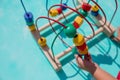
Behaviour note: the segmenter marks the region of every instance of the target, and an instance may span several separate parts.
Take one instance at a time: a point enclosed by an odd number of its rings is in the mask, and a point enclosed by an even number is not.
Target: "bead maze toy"
[[[107,21],[106,16],[106,15],[103,10],[99,5],[98,3],[93,0],[85,1],[87,0],[77,0],[78,4],[75,8],[73,8],[69,7],[66,3],[62,3],[62,0],[60,4],[56,4],[50,7],[48,11],[48,17],[42,16],[38,17],[35,22],[34,24],[33,15],[31,12],[27,12],[23,3],[22,0],[21,1],[21,2],[25,11],[25,15],[24,16],[26,23],[37,43],[42,50],[44,54],[51,64],[56,71],[58,71],[60,70],[62,66],[59,60],[62,57],[70,53],[72,49],[72,48],[76,48],[81,58],[83,56],[85,57],[82,59],[91,60],[91,57],[89,51],[88,51],[89,49],[86,43],[87,41],[91,39],[96,35],[102,32],[103,32],[109,37],[111,37],[115,31],[114,27],[111,24],[112,20],[112,18],[110,22]],[[67,37],[72,39],[73,37],[73,42],[74,44],[66,49],[67,50],[62,51],[56,55],[54,57],[53,51],[48,47],[47,40],[45,37],[40,35],[40,32],[43,31],[50,26],[51,26],[51,27],[55,33],[56,33],[52,25],[56,23],[57,23],[63,27],[63,29],[61,31],[56,37],[63,31]],[[77,32],[77,28],[78,30],[82,25],[84,21],[86,21],[92,29],[93,33],[86,37],[83,35]],[[78,14],[74,20],[73,23],[63,24],[59,22],[59,21],[68,16],[74,13],[74,12]],[[38,28],[38,27],[37,23],[39,19],[48,19],[49,21],[50,22],[46,24]],[[95,24],[92,24],[85,18],[88,17],[88,16],[94,20]],[[98,27],[99,28],[95,31],[92,26],[94,25]],[[68,10],[66,9],[70,9],[70,11],[69,11],[64,14],[63,11]],[[101,10],[104,16],[101,16],[99,12],[100,12]],[[55,17],[58,16],[57,19],[53,19],[53,17]],[[94,5],[89,4],[90,2],[94,3]],[[57,6],[59,8],[53,8]],[[53,39],[56,40],[56,39],[57,38]],[[61,41],[63,42],[62,39]],[[51,19],[50,17],[51,15]]]

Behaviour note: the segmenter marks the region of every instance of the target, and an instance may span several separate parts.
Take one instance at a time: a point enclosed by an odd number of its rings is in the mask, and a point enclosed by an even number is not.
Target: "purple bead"
[[[61,4],[64,5],[64,6],[61,6],[62,10],[66,10],[68,8],[65,7],[63,7],[68,5],[65,3]]]

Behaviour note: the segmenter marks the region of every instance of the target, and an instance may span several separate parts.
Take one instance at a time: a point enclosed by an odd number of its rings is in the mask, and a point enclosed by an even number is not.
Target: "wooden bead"
[[[96,12],[100,9],[99,8],[97,5],[93,5],[95,6],[92,6],[91,10],[94,12]]]
[[[91,6],[91,5],[87,3],[83,3],[82,6],[82,8],[83,10],[88,12],[89,10],[90,12]]]
[[[83,55],[88,54],[88,47],[87,47],[83,50],[78,50],[79,53]]]
[[[78,35],[74,37],[73,40],[73,41],[76,46],[80,46],[84,44],[85,40],[84,41],[84,36],[81,34],[76,34]]]
[[[59,13],[57,9],[52,8],[49,13],[50,15],[50,16],[54,17],[58,15]]]
[[[61,14],[62,12],[62,8],[60,7],[61,8],[57,8],[58,14]]]
[[[77,16],[74,21],[75,22],[76,22],[80,27],[83,22],[83,18],[82,18],[79,16]]]

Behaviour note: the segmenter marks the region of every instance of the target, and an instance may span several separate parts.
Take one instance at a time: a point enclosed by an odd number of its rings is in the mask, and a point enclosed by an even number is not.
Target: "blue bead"
[[[91,15],[96,16],[99,14],[99,11],[96,12],[92,11],[91,10]]]
[[[61,6],[62,10],[66,10],[67,8],[63,6]],[[67,6],[67,4],[65,3],[61,4]]]
[[[27,13],[26,14],[25,12],[24,17],[26,21],[26,23],[33,22],[33,14],[30,12]]]

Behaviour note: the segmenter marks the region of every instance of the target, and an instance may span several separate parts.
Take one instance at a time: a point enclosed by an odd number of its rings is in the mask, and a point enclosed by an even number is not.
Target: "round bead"
[[[74,37],[73,40],[73,41],[76,46],[80,46],[84,44],[85,43],[84,36],[81,34],[76,34],[78,35]]]
[[[26,22],[32,22],[33,20],[33,14],[30,12],[24,14],[24,19],[25,17]]]
[[[77,54],[78,52],[76,47],[72,48],[72,54]]]
[[[52,8],[49,13],[50,15],[50,16],[54,17],[58,15],[59,14],[57,9]]]
[[[62,11],[63,10],[64,10],[68,9],[65,7],[63,7],[68,5],[65,3],[61,4],[64,5],[64,6],[61,6]]]
[[[29,27],[30,31],[32,31],[36,30],[36,28],[34,24],[30,26]]]
[[[79,28],[79,24],[78,23],[74,21],[73,24],[76,29]]]
[[[79,25],[80,27],[83,22],[83,18],[82,18],[79,16],[77,16],[74,21],[74,23],[73,23],[75,28],[79,28]]]
[[[97,5],[93,5],[95,6],[92,6],[91,10],[95,12],[96,12],[100,9],[99,8]]]
[[[71,24],[67,24],[66,26],[68,27],[64,29],[64,31],[67,37],[72,38],[76,35],[77,32],[76,31],[75,27]]]
[[[87,47],[83,50],[78,50],[80,54],[84,55],[87,54],[88,54],[88,47]]]
[[[88,14],[88,12],[87,12],[82,9],[80,9],[80,12],[85,18]]]
[[[92,11],[91,10],[91,15],[96,16],[99,14],[99,11],[96,12]]]
[[[25,20],[27,25],[30,26],[34,24],[33,18],[33,14],[30,12],[26,13],[24,15]]]
[[[83,3],[82,5],[82,9],[85,11],[90,11],[91,7],[91,5],[87,3]]]
[[[60,7],[61,8],[57,8],[58,14],[61,14],[62,12],[62,8]]]
[[[38,44],[42,47],[46,46],[46,39],[43,37],[42,37],[38,39]]]
[[[84,50],[86,47],[86,43],[84,43],[84,44],[80,46],[76,46],[78,50]]]
[[[27,25],[30,26],[34,25],[34,22],[26,22]]]

